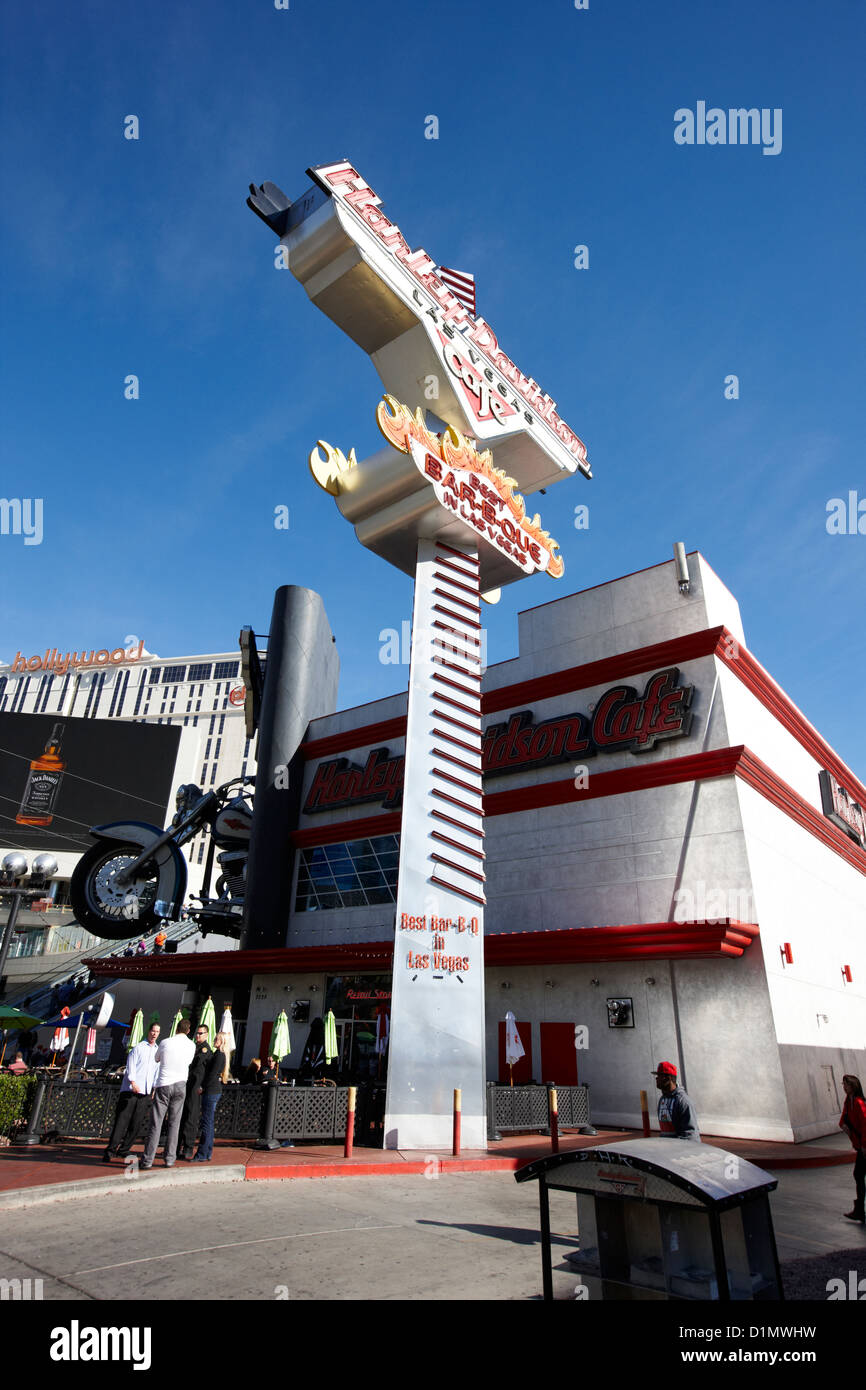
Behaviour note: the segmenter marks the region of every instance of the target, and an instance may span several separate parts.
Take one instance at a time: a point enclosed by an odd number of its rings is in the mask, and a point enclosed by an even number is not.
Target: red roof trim
[[[648,958],[740,956],[759,933],[758,925],[722,919],[716,922],[635,924],[529,932],[498,933],[484,937],[486,966],[502,966],[538,963],[548,964]],[[331,970],[378,971],[391,968],[394,943],[381,941],[362,944],[193,953],[130,959],[94,958],[84,961],[94,974],[110,974],[118,978],[153,979],[171,982],[189,978],[239,979],[258,974],[315,973]]]

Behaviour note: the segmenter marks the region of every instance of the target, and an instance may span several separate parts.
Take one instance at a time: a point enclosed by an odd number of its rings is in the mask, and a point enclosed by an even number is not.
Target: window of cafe
[[[367,974],[332,976],[327,981],[324,1011],[333,1010],[336,1025],[339,1072],[358,1082],[385,1079],[391,1003],[391,973],[380,975]]]

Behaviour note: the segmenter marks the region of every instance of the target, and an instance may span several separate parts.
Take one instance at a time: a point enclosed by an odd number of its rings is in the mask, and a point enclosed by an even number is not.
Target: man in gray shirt
[[[164,1146],[165,1167],[172,1167],[175,1163],[179,1128],[186,1095],[186,1088],[189,1066],[195,1054],[195,1045],[189,1036],[191,1026],[188,1019],[182,1019],[178,1024],[176,1033],[159,1044],[155,1055],[159,1066],[155,1084],[150,1126],[140,1167],[147,1170],[152,1167],[164,1122],[167,1116],[168,1125]]]
[[[655,1074],[657,1089],[661,1092],[658,1103],[658,1116],[661,1135],[693,1141],[701,1142],[696,1112],[693,1104],[685,1091],[677,1085],[677,1069],[671,1062],[660,1062]]]

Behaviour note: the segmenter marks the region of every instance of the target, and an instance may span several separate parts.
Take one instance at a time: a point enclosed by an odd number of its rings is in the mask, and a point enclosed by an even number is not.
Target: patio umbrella
[[[505,1056],[510,1072],[510,1083],[513,1087],[513,1064],[518,1061],[526,1054],[522,1044],[513,1012],[509,1010],[506,1015],[505,1022]]]
[[[333,1010],[329,1010],[326,1016],[324,1026],[324,1044],[326,1065],[329,1065],[336,1058],[338,1049],[336,1035],[335,1020]]]
[[[57,1053],[64,1050],[69,1044],[69,1033],[67,1027],[61,1026],[56,1028],[49,1044],[49,1047],[53,1055],[51,1065],[55,1064]],[[69,1017],[70,1011],[68,1007],[61,1008],[60,1018],[65,1021]]]
[[[285,1011],[281,1011],[274,1023],[272,1031],[269,1049],[269,1054],[276,1058],[278,1066],[284,1055],[290,1054],[289,1030],[287,1017]]]
[[[209,1047],[213,1048],[213,1044],[216,1031],[215,1024],[215,1016],[212,998],[209,996],[200,1014],[198,1022],[198,1027],[207,1029],[207,1039]]]
[[[5,1030],[20,1029],[28,1029],[35,1026],[40,1026],[44,1021],[8,1005],[0,1005],[0,1028]]]
[[[169,1037],[174,1036],[177,1030],[178,1025],[183,1016],[182,1010],[179,1009],[174,1016],[169,1031]]]
[[[225,1050],[227,1055],[230,1059],[237,1046],[233,1025],[231,1005],[225,1004],[219,1031],[222,1032],[225,1038]]]
[[[148,1030],[153,1024],[160,1025],[161,1022],[159,1010],[154,1010],[150,1015],[148,1025]]]
[[[139,1007],[135,1014],[132,1023],[127,1044],[127,1052],[142,1040],[144,1032],[142,1011]]]

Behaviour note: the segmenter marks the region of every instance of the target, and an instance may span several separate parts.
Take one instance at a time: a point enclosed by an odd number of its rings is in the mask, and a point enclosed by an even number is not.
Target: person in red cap
[[[685,1091],[677,1085],[677,1068],[670,1062],[664,1061],[659,1063],[655,1073],[656,1085],[661,1094],[658,1103],[658,1116],[661,1135],[692,1141],[701,1142],[695,1108]]]

